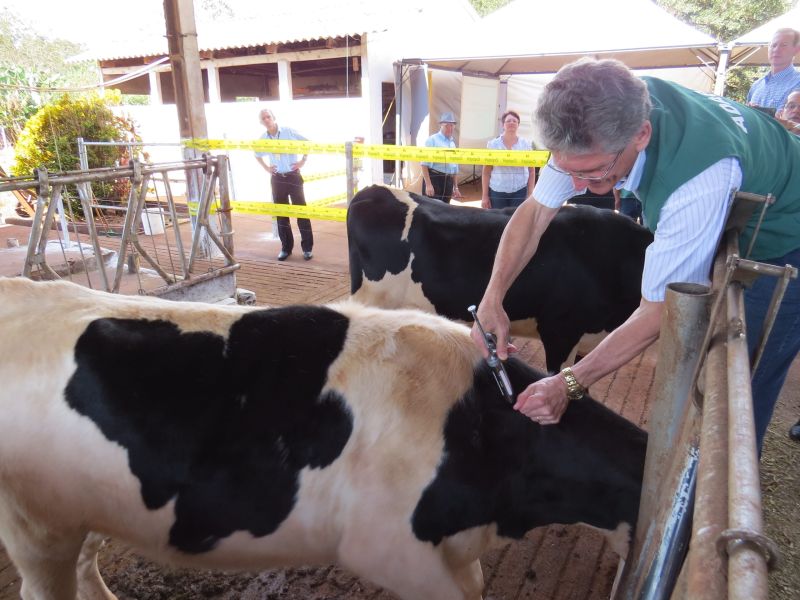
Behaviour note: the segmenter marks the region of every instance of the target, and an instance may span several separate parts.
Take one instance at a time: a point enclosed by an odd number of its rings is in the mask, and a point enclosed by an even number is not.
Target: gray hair
[[[583,58],[561,68],[554,78],[545,87],[534,114],[546,147],[551,151],[580,154],[599,152],[613,153],[622,150],[631,140],[649,117],[652,106],[646,84],[632,73],[624,64],[616,60]]]
[[[272,118],[273,120],[277,120],[272,110],[268,109],[269,108],[264,108],[259,111],[259,120],[265,114],[269,114]]]

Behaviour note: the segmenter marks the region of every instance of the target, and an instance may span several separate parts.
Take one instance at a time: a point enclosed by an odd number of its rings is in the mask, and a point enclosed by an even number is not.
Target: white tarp
[[[676,81],[694,89],[710,91],[718,56],[716,40],[673,17],[650,0],[608,0],[600,4],[595,0],[517,0],[486,17],[470,28],[459,29],[447,38],[446,49],[422,59],[406,59],[402,60],[405,79],[417,70],[427,72],[429,86],[427,97],[418,93],[413,101],[409,90],[404,91],[400,113],[430,109],[430,118],[415,131],[404,130],[403,143],[422,144],[427,135],[438,129],[438,116],[445,110],[454,112],[459,119],[455,135],[459,147],[485,147],[487,140],[501,133],[498,117],[505,108],[516,110],[521,116],[519,135],[539,145],[531,117],[542,88],[560,67],[582,56],[619,59],[640,74],[650,74]],[[474,110],[462,104],[462,76],[481,75],[492,79],[499,87],[497,110],[487,109],[497,119],[494,135],[474,136]],[[479,174],[481,168],[462,165],[459,176],[465,180]],[[409,165],[409,182],[416,189],[419,183],[416,165]],[[479,128],[484,129],[485,118],[481,115]],[[428,104],[424,109],[416,106],[420,101]]]
[[[608,0],[602,3],[595,0],[517,0],[485,17],[470,30],[454,35],[446,53],[421,59],[428,67],[457,71],[501,75],[529,73],[553,73],[565,64],[585,55],[620,59],[632,68],[658,68],[709,65],[712,69],[717,59],[717,41],[666,12],[649,0]]]

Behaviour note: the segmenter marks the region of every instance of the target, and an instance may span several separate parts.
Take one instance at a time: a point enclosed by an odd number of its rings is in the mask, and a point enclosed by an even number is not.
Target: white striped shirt
[[[719,161],[679,187],[667,200],[662,208],[653,242],[646,250],[644,270],[642,280],[642,297],[649,301],[664,301],[667,283],[678,282],[709,284],[713,259],[727,215],[732,193],[740,188],[742,173],[738,160],[732,156]],[[585,192],[585,190],[575,190],[570,177],[545,167],[541,173],[533,194],[535,200],[548,207],[558,208],[571,197]],[[642,150],[628,178],[619,187],[636,193],[646,157]]]

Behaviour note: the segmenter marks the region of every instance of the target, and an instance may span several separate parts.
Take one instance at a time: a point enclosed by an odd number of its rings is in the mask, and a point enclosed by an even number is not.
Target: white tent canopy
[[[458,114],[457,137],[460,147],[482,147],[501,130],[497,117],[508,107],[516,110],[523,116],[519,134],[536,143],[537,135],[530,117],[537,98],[547,79],[562,66],[582,56],[619,59],[633,69],[657,69],[666,74],[669,70],[686,71],[685,67],[701,67],[690,70],[709,84],[717,64],[718,44],[716,40],[675,18],[649,0],[555,0],[516,0],[469,27],[444,31],[435,49],[419,58],[404,58],[398,66],[397,82],[400,90],[398,131],[400,143],[419,145],[436,126],[436,116],[446,110]],[[495,81],[483,84],[471,77]],[[462,175],[468,175],[469,168],[461,166]]]
[[[595,0],[517,0],[486,17],[470,31],[454,32],[447,54],[413,59],[404,59],[405,63],[423,63],[431,68],[496,76],[530,73],[553,73],[565,64],[581,56],[593,56],[620,59],[633,69],[696,66],[714,67],[717,61],[717,41],[674,17],[649,0],[609,0],[600,4]]]
[[[776,30],[784,28],[791,28],[796,29],[800,28],[800,5],[741,36],[726,46],[730,49],[730,56],[729,60],[730,66],[760,66],[769,64],[767,53],[767,48]]]

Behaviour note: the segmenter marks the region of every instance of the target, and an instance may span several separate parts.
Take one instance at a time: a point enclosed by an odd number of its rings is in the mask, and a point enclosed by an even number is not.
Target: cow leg
[[[77,589],[76,567],[81,545],[80,536],[67,539],[51,536],[40,536],[35,540],[12,534],[2,539],[8,554],[20,575],[22,582],[20,595],[23,600],[75,600]]]
[[[22,582],[20,595],[23,600],[75,600],[77,588],[76,566],[85,532],[73,530],[69,531],[49,529],[48,523],[25,511],[15,497],[3,494],[0,488],[0,537],[9,557],[20,575]]]
[[[366,543],[354,552],[340,552],[341,564],[355,573],[368,579],[392,592],[402,600],[479,600],[480,596],[466,596],[460,585],[456,574],[445,563],[441,554],[430,545],[421,546],[418,542],[409,542],[405,541],[396,541],[391,553],[382,555],[375,551],[375,546]],[[377,539],[391,539],[377,535]]]
[[[116,596],[107,588],[99,572],[97,561],[97,555],[104,542],[104,536],[91,532],[87,536],[83,544],[77,564],[78,600],[117,600]]]
[[[571,354],[574,356],[573,352],[580,339],[580,333],[574,334],[568,330],[568,324],[559,323],[557,327],[548,327],[540,323],[539,334],[545,350],[545,360],[548,373],[553,374],[558,373]]]
[[[476,560],[455,571],[455,576],[460,586],[463,591],[465,600],[482,600],[482,594],[484,587],[484,580],[480,560]]]

